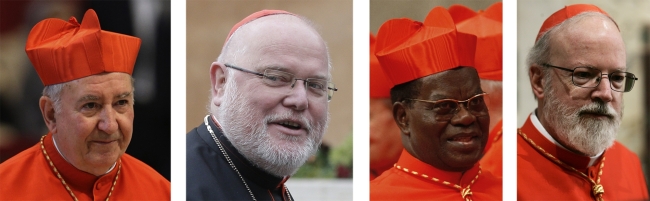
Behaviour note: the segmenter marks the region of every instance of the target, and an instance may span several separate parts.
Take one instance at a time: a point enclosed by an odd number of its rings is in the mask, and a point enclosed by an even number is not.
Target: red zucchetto
[[[376,38],[374,35],[370,34],[370,98],[390,98],[390,89],[393,87],[389,79],[385,74],[375,54]]]
[[[132,74],[140,46],[141,40],[135,37],[107,31],[101,30],[97,15],[94,10],[90,9],[85,13],[81,25],[73,16],[67,21],[51,18],[43,20],[36,24],[29,33],[25,49],[28,56],[39,76],[45,86],[62,83],[89,76],[106,72],[120,72]]]
[[[475,12],[470,8],[460,5],[453,5],[449,8],[449,12],[456,23],[456,27],[459,32],[476,35],[477,39],[475,58],[475,66],[481,79],[500,81],[502,80],[502,2],[497,2],[489,7],[484,11]]]
[[[573,5],[565,6],[564,8],[557,11],[547,18],[540,29],[536,38],[535,42],[537,42],[542,35],[551,28],[559,24],[572,17],[585,12],[596,12],[601,13],[607,16],[610,16],[606,12],[602,10],[598,7],[594,5],[588,4],[575,4]]]
[[[254,13],[248,16],[240,21],[232,27],[228,35],[224,44],[228,41],[234,32],[240,27],[252,21],[266,16],[280,14],[287,14],[296,16],[295,15],[295,14],[282,10],[262,10]]]
[[[476,36],[456,31],[455,24],[448,11],[441,7],[436,7],[430,11],[424,22],[420,22],[405,18],[388,20],[380,28],[377,35],[376,55],[386,75],[391,81],[393,86],[401,84],[430,75],[458,67],[463,66],[474,67],[474,56],[476,41]]]

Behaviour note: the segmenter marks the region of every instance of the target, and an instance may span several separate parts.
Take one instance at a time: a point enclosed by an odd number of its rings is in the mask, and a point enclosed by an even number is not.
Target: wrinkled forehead
[[[597,13],[586,15],[574,20],[557,30],[556,37],[551,37],[551,62],[555,61],[566,62],[564,63],[555,65],[573,65],[567,67],[576,67],[576,65],[597,67],[598,68],[602,67],[613,68],[620,70],[624,69],[626,65],[626,54],[625,45],[619,30],[615,23],[608,17]]]
[[[621,38],[620,31],[617,24],[613,20],[607,16],[600,13],[595,13],[584,13],[576,16],[566,21],[563,25],[558,27],[557,35],[576,36],[580,37],[584,36],[589,37],[589,36],[596,37],[608,36],[612,37]]]
[[[291,15],[280,14],[276,15],[266,16],[255,20],[239,28],[233,35],[231,39],[231,48],[238,48],[244,55],[237,58],[237,65],[249,66],[257,68],[285,68],[305,70],[324,71],[317,74],[329,74],[327,50],[325,43],[318,32],[306,21],[299,17]]]

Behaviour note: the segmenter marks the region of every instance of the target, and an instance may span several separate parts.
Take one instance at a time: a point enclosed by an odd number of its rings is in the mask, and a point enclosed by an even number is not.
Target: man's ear
[[[407,107],[408,107],[405,103],[401,102],[395,102],[393,105],[393,116],[395,121],[400,129],[402,134],[409,136],[410,135],[409,120],[409,116],[407,111]]]
[[[222,64],[218,62],[213,62],[210,68],[211,88],[212,99],[212,103],[216,106],[220,106],[221,102],[222,102],[225,88],[224,88],[226,81],[227,78],[225,69],[225,65]]]
[[[540,67],[536,65],[534,65],[529,67],[529,77],[533,93],[538,100],[544,97],[544,87],[543,85],[544,83],[543,79],[547,79],[549,78],[544,78],[543,73],[544,73]]]
[[[39,106],[46,125],[51,133],[57,133],[57,124],[55,115],[54,102],[49,97],[45,96],[41,96],[39,100]]]

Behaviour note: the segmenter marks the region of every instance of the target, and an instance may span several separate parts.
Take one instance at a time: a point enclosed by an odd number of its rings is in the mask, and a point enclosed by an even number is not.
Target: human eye
[[[124,106],[128,105],[129,101],[127,100],[118,100],[115,104],[115,105],[120,106]]]
[[[101,104],[94,102],[87,102],[82,105],[79,111],[81,113],[87,116],[91,116],[101,109]]]
[[[614,73],[610,75],[609,78],[611,82],[615,82],[620,83],[624,81],[626,77],[625,73]]]
[[[267,71],[264,75],[263,77],[266,83],[270,84],[272,86],[283,86],[289,83],[291,83],[292,77],[292,76],[286,73],[281,72],[277,71],[270,71],[272,72]]]
[[[308,80],[308,86],[312,89],[324,91],[326,90],[327,82],[323,80]]]
[[[580,68],[576,68],[573,73],[573,77],[577,79],[591,79],[598,75],[599,74],[596,70],[589,68],[584,67]]]
[[[86,103],[82,105],[82,109],[87,110],[91,110],[99,108],[99,104],[92,102],[88,103]]]
[[[122,99],[120,100],[116,100],[118,101],[114,102],[113,107],[116,111],[121,112],[122,112],[128,111],[129,107],[130,109],[131,103],[132,102],[127,99]]]
[[[469,105],[471,106],[475,106],[479,105],[484,104],[484,97],[482,96],[478,96],[476,97],[475,97],[470,100],[469,101]]]
[[[479,97],[475,97],[470,100],[469,101],[467,107],[470,111],[475,112],[475,113],[485,111],[486,107],[484,100],[484,96],[477,96]]]
[[[433,111],[434,111],[438,114],[444,115],[442,114],[448,114],[455,110],[457,106],[456,102],[448,100],[443,100],[445,101],[440,101],[434,104],[433,107]]]
[[[589,72],[574,72],[573,76],[575,77],[573,78],[588,79],[593,78],[593,73]]]

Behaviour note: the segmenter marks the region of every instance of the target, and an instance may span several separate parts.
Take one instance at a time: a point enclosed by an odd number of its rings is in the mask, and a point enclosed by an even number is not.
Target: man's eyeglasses
[[[297,80],[303,80],[305,88],[310,92],[317,97],[321,97],[327,95],[327,100],[330,101],[333,95],[334,91],[338,90],[333,83],[328,81],[324,79],[314,78],[295,78],[294,74],[286,72],[280,70],[270,69],[265,69],[263,73],[259,73],[242,68],[238,67],[228,64],[223,64],[227,67],[247,73],[251,74],[256,75],[263,79],[263,83],[270,87],[279,88],[290,86],[291,90],[294,87]]]
[[[488,113],[487,107],[484,101],[484,97],[488,93],[481,93],[469,98],[470,99],[460,101],[453,99],[443,99],[434,101],[430,100],[412,99],[406,99],[408,100],[424,102],[433,104],[431,109],[436,115],[436,120],[441,121],[448,121],[453,118],[460,109],[460,105],[465,104],[465,108],[473,115],[477,117],[487,115]]]
[[[602,76],[606,75],[608,77],[612,90],[620,92],[627,92],[631,91],[637,78],[634,74],[627,72],[616,71],[608,74],[604,74],[599,70],[595,68],[589,67],[577,67],[572,70],[567,68],[552,65],[544,63],[542,66],[555,68],[566,71],[571,72],[572,79],[572,83],[576,86],[584,88],[594,88],[598,86],[601,82]]]

